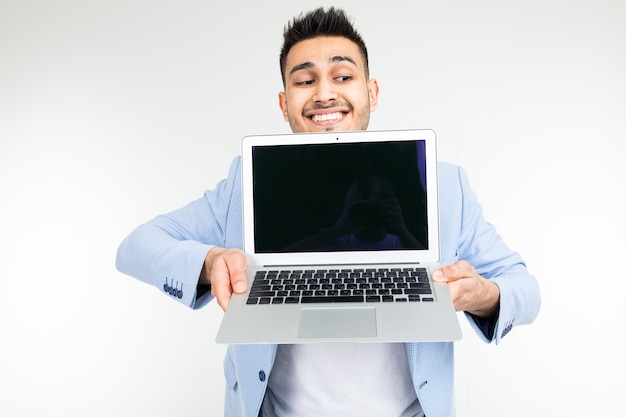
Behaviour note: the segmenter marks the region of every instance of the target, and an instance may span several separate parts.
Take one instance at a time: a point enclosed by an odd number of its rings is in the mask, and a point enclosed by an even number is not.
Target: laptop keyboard
[[[352,303],[389,302],[432,302],[434,299],[426,268],[418,267],[406,268],[332,269],[298,270],[259,270],[256,274],[246,304],[275,304]]]

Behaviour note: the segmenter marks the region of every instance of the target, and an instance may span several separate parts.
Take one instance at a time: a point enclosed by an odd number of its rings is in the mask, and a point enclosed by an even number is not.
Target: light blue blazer
[[[239,156],[232,163],[228,177],[219,183],[214,190],[206,191],[203,197],[178,210],[159,216],[136,229],[123,241],[118,250],[116,264],[118,270],[155,286],[172,298],[193,308],[202,307],[213,299],[209,292],[203,293],[197,289],[198,278],[207,252],[215,246],[242,248],[241,166]],[[464,259],[472,264],[480,275],[495,282],[500,288],[500,308],[498,317],[492,322],[486,322],[466,314],[471,326],[484,341],[497,343],[516,326],[533,322],[540,308],[540,292],[535,278],[529,274],[522,259],[505,245],[492,225],[485,221],[475,195],[470,188],[466,174],[460,167],[443,163],[438,164],[440,227],[440,255],[443,266]],[[224,363],[226,384],[225,405],[225,417],[241,416],[257,417],[261,406],[277,350],[277,345],[230,345]],[[422,407],[427,417],[449,417],[454,415],[453,380],[454,357],[452,343],[407,343],[406,347],[414,386]]]

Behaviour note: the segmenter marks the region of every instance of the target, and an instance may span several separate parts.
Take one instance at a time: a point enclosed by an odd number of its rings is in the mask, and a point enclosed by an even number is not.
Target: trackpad
[[[376,321],[376,312],[375,308],[312,308],[301,310],[298,332],[298,338],[331,338],[374,337],[377,335]]]

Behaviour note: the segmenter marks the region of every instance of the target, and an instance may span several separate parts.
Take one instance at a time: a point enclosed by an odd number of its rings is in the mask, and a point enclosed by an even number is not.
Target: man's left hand
[[[433,279],[437,282],[447,282],[456,311],[466,311],[476,316],[486,318],[494,316],[498,312],[500,291],[498,285],[479,275],[471,264],[466,261],[462,260],[455,263],[433,271]]]

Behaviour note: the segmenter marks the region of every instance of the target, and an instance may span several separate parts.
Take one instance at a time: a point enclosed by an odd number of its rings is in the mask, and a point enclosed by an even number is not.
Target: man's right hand
[[[242,293],[246,291],[247,287],[247,280],[245,274],[247,259],[245,254],[241,249],[215,247],[209,251],[205,259],[200,278],[200,284],[211,284],[211,293],[217,300],[220,307],[225,311],[229,303],[232,293]]]

